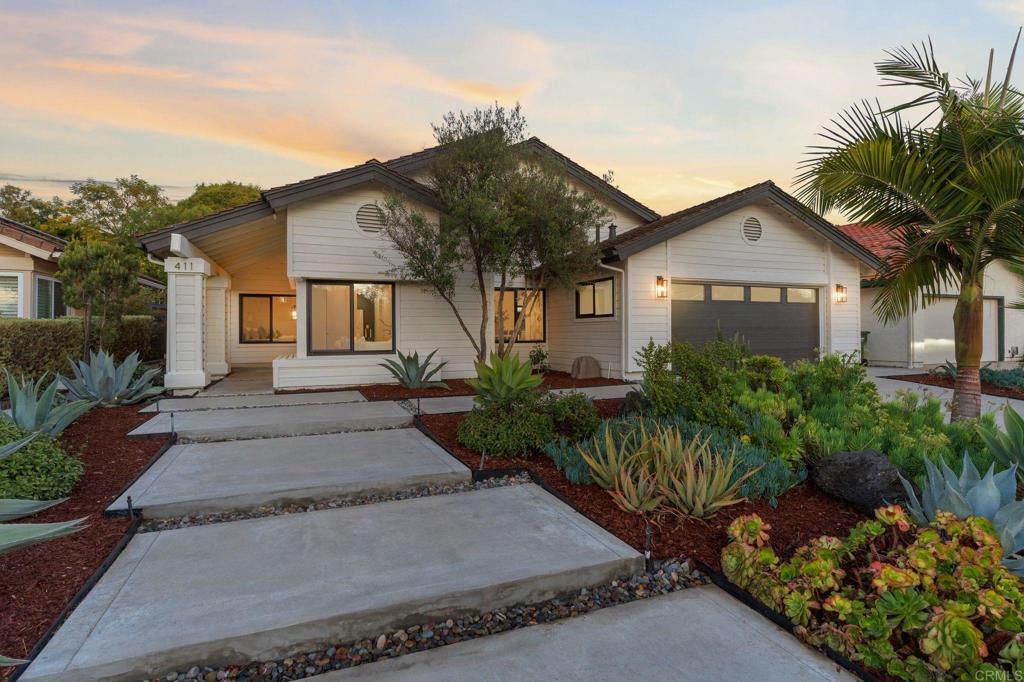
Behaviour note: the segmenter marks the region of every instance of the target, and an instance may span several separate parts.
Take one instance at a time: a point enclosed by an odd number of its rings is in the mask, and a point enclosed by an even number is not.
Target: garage
[[[913,360],[916,364],[931,365],[943,364],[948,361],[955,362],[953,321],[953,315],[956,304],[956,298],[951,296],[934,300],[914,318]],[[1001,339],[1003,335],[1000,320],[1000,299],[993,297],[986,297],[983,302],[983,362],[994,362],[1002,359]]]
[[[698,347],[722,334],[727,339],[738,337],[751,353],[777,356],[786,362],[817,358],[817,349],[821,347],[819,291],[816,287],[673,281],[671,289],[672,342],[689,342]]]

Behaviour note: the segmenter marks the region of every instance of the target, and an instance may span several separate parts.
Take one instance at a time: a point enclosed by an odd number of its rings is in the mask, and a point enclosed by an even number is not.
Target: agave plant
[[[590,476],[597,485],[606,490],[612,490],[615,485],[615,478],[618,472],[629,465],[638,456],[636,442],[645,443],[648,439],[642,423],[635,438],[628,437],[618,440],[610,422],[605,422],[604,431],[583,446],[576,445],[578,452],[590,470]]]
[[[439,349],[430,352],[421,362],[417,351],[408,356],[397,350],[398,360],[385,359],[380,366],[385,367],[398,381],[404,387],[409,389],[432,388],[449,388],[443,381],[431,381],[432,377],[446,365],[447,361],[442,362],[431,368],[430,364],[433,357]]]
[[[1024,484],[1024,418],[1008,404],[1004,408],[1004,423],[1005,433],[995,429],[981,429],[980,434],[985,442],[987,447],[997,461],[1008,467],[1016,467],[1017,476]]]
[[[725,507],[744,501],[739,491],[745,481],[757,472],[757,467],[738,475],[735,448],[726,460],[710,447],[710,439],[698,435],[687,442],[676,428],[669,427],[658,432],[651,440],[654,471],[660,490],[666,501],[678,514],[698,518],[709,517]]]
[[[118,366],[111,354],[101,351],[91,353],[89,362],[71,360],[70,364],[74,375],[73,379],[61,377],[70,393],[77,398],[91,400],[104,407],[134,404],[163,393],[163,387],[153,386],[153,381],[160,370],[156,368],[147,370],[136,378],[135,375],[140,363],[138,352],[133,352]]]
[[[624,463],[613,475],[613,485],[609,492],[614,503],[622,510],[628,513],[644,516],[652,514],[662,506],[665,498],[659,487],[657,479],[642,462],[634,459]]]
[[[959,476],[943,462],[938,465],[926,458],[926,480],[918,497],[912,484],[901,476],[901,481],[907,494],[907,513],[920,525],[926,525],[935,519],[939,511],[949,512],[961,518],[980,516],[990,521],[999,537],[1004,553],[1003,564],[1017,575],[1024,576],[1024,510],[1024,501],[1016,501],[1016,464],[996,474],[992,465],[983,477],[965,452],[962,471]]]
[[[504,408],[530,396],[544,380],[542,376],[532,374],[529,362],[522,362],[517,355],[510,354],[504,357],[492,353],[487,364],[478,360],[475,364],[478,377],[474,379],[467,379],[466,383],[476,391],[475,401],[482,406],[495,406]]]
[[[57,436],[68,426],[92,407],[94,403],[89,400],[64,401],[58,398],[58,389],[61,381],[56,378],[40,393],[46,374],[37,381],[24,379],[20,382],[9,372],[7,372],[8,395],[11,404],[10,417],[20,427],[28,431],[41,433],[52,438]]]

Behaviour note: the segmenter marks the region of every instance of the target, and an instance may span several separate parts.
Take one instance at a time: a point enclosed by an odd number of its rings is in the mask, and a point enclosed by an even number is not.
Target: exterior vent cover
[[[759,220],[755,217],[751,216],[744,219],[742,226],[742,238],[748,243],[755,243],[759,241],[763,234],[763,229]]]
[[[379,234],[383,228],[383,221],[384,217],[382,212],[378,206],[374,204],[364,204],[357,210],[356,217],[357,226],[364,232],[372,234]]]

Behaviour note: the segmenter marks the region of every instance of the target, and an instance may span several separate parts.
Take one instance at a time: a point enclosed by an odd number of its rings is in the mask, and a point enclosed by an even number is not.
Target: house
[[[66,244],[63,239],[0,216],[0,318],[52,318],[64,316],[67,312],[63,302],[62,286],[55,276],[58,268],[57,261]]]
[[[148,253],[163,260],[168,277],[167,387],[184,391],[199,388],[241,364],[272,365],[274,388],[291,389],[352,385],[393,380],[380,363],[397,350],[427,352],[439,347],[436,360],[445,360],[444,378],[473,377],[475,353],[446,304],[414,282],[392,281],[378,253],[389,254],[377,205],[389,192],[399,192],[428,215],[436,215],[440,205],[425,180],[437,147],[384,162],[374,161],[262,192],[259,200],[140,237],[139,244]],[[568,370],[576,357],[594,356],[607,377],[638,378],[635,352],[650,341],[704,341],[720,333],[740,336],[754,352],[774,353],[788,359],[860,350],[860,279],[881,265],[877,257],[769,181],[663,217],[534,137],[524,142],[528,151],[554,160],[578,190],[592,193],[608,210],[611,220],[597,235],[603,257],[573,289],[549,289],[531,312],[516,348],[521,352],[538,345],[547,349],[552,369]],[[470,329],[480,326],[479,297],[467,276],[458,286],[456,301]],[[507,301],[510,326],[524,294],[519,290]]]
[[[895,323],[884,325],[873,307],[879,291],[877,280],[869,277],[862,282],[861,328],[866,334],[864,357],[871,365],[901,367],[930,367],[954,361],[953,313],[958,292],[955,287],[946,286],[935,300]],[[983,363],[995,363],[1019,359],[1024,348],[1024,312],[1005,307],[1021,297],[1023,281],[1002,262],[997,261],[986,268],[984,279]],[[838,227],[842,232],[884,261],[898,243],[889,230],[877,225],[856,223]]]

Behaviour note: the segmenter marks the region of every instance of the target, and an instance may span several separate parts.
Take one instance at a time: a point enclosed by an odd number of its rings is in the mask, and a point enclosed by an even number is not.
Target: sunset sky
[[[17,184],[44,195],[66,195],[69,181],[89,177],[105,180],[134,173],[164,186],[172,199],[187,195],[196,182],[232,179],[271,187],[375,158],[386,159],[431,145],[430,123],[449,111],[489,104],[522,102],[532,133],[599,174],[613,168],[618,186],[662,213],[676,210],[770,177],[787,188],[804,151],[831,116],[860,97],[891,99],[899,93],[878,88],[872,65],[884,49],[932,37],[941,65],[952,74],[983,74],[988,47],[996,47],[997,64],[1005,64],[1018,23],[1024,22],[1024,1],[693,3],[515,2],[181,2],[0,2],[0,184]]]

